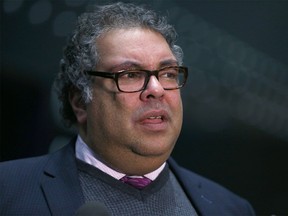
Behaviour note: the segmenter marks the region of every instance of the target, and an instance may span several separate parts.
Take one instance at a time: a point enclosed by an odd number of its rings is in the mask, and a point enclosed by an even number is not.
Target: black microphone
[[[76,216],[111,216],[106,207],[103,203],[95,201],[91,201],[84,204],[76,211]]]

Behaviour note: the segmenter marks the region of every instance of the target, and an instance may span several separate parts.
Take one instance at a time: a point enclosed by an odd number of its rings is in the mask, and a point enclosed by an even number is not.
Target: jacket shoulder
[[[73,187],[76,195],[78,192],[78,182],[71,177],[77,176],[77,170],[75,162],[75,155],[73,146],[68,145],[56,152],[42,156],[24,159],[21,159],[10,161],[0,163],[0,174],[1,172],[0,181],[0,215],[45,215],[50,214],[51,206],[58,213],[62,211],[63,206],[70,196],[66,191]],[[63,202],[59,201],[55,204],[54,203],[53,194],[65,194],[62,196],[67,197]],[[63,178],[68,178],[64,185],[63,183]],[[69,205],[69,201],[65,204]]]
[[[45,165],[49,159],[49,155],[43,155],[45,156],[41,156],[30,158],[20,159],[2,162],[0,164],[0,171],[2,174],[0,179],[2,181],[6,179],[15,180],[20,179],[14,177],[25,175],[32,177],[32,176],[26,174],[37,173],[38,170],[42,170],[42,169]]]
[[[247,200],[243,198],[221,185],[209,179],[189,170],[178,165],[173,159],[169,159],[169,164],[171,169],[193,203],[197,206],[199,211],[205,215],[213,214],[217,213],[220,215],[255,215],[253,208]]]

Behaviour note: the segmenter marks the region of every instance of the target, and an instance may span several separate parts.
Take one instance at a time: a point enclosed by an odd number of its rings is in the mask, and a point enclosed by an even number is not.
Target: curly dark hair
[[[87,104],[92,100],[91,81],[88,76],[87,77],[83,71],[95,69],[98,61],[99,55],[97,52],[96,39],[104,33],[114,29],[129,28],[139,27],[142,28],[147,28],[159,33],[164,37],[169,45],[172,52],[180,65],[182,64],[183,53],[181,48],[175,44],[177,35],[175,30],[167,21],[166,17],[158,15],[153,11],[141,6],[137,6],[130,3],[122,3],[121,2],[103,6],[96,6],[90,11],[80,15],[76,24],[76,29],[68,40],[66,47],[64,49],[63,57],[60,62],[60,70],[55,81],[58,96],[62,104],[61,113],[68,126],[70,126],[76,123],[76,118],[69,101],[69,94],[74,91],[79,91],[82,97],[82,101]]]

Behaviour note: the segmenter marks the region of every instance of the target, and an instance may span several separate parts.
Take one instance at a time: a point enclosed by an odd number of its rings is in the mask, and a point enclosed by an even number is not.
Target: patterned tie
[[[125,176],[119,180],[134,187],[140,189],[142,189],[148,185],[152,182],[149,178],[145,177],[139,178],[133,178],[128,176]]]

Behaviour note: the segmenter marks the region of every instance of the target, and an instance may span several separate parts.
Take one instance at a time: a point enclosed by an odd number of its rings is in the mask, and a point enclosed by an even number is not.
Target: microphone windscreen
[[[84,204],[76,211],[76,216],[111,216],[108,211],[106,207],[103,203],[95,201],[91,201]]]

